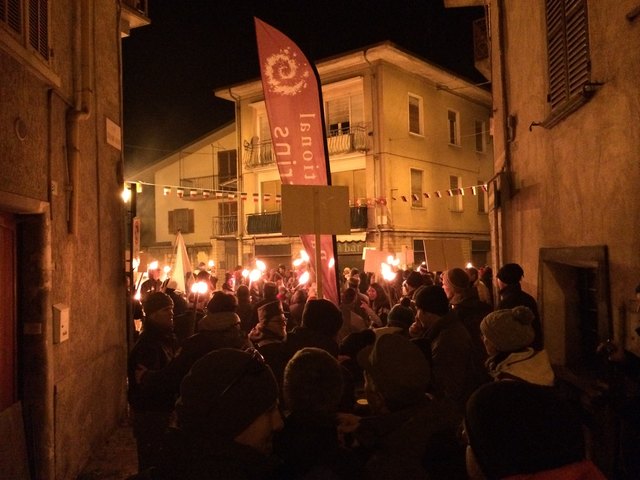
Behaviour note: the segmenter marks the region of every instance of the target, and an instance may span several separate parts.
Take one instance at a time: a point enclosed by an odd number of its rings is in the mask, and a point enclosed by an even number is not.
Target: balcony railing
[[[366,125],[362,124],[329,132],[327,143],[329,155],[334,155],[354,152],[355,151],[366,151],[368,148],[368,129]],[[273,145],[271,140],[260,141],[256,136],[250,141],[245,141],[243,149],[243,160],[247,168],[253,168],[267,166],[275,164],[275,154],[273,149]]]
[[[218,216],[212,218],[212,228],[213,236],[236,235],[238,231],[238,222],[237,215],[229,215],[227,216]]]
[[[190,177],[180,178],[180,185],[186,189],[193,188],[191,189],[211,190],[220,191],[237,192],[237,178],[234,176],[230,176],[208,175],[210,176]]]
[[[257,214],[251,214],[247,215],[247,233],[251,235],[281,233],[281,211],[276,212],[269,212]],[[366,229],[368,226],[368,210],[366,206],[350,207],[350,223],[351,229]]]
[[[351,229],[366,229],[368,225],[368,208],[365,206],[355,206],[350,208],[350,223]]]

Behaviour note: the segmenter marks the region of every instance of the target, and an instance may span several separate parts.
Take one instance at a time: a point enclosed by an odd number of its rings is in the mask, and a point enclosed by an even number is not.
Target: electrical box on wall
[[[53,339],[54,343],[60,343],[69,339],[69,307],[64,304],[55,304],[53,307]]]

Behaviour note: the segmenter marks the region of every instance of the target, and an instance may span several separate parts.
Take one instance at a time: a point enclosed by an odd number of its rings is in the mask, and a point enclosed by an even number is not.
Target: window
[[[357,205],[359,201],[366,201],[367,196],[366,193],[366,174],[364,169],[357,170],[352,170],[340,172],[331,172],[331,185],[336,186],[347,186],[349,189],[349,200],[352,205]]]
[[[222,235],[237,234],[237,209],[238,203],[235,201],[231,202],[218,202],[218,214],[217,223],[215,223],[215,234]]]
[[[262,212],[278,212],[281,210],[279,202],[276,202],[276,195],[281,195],[281,180],[273,180],[271,181],[266,181],[261,183],[262,201]]]
[[[486,152],[487,141],[486,138],[486,122],[479,120],[475,120],[475,148],[476,152],[482,153]]]
[[[452,110],[448,110],[448,137],[449,144],[453,145],[460,146],[459,118],[459,113]]]
[[[237,179],[237,154],[236,150],[223,150],[218,152],[218,174],[220,189],[236,191],[235,183]]]
[[[18,36],[24,46],[37,52],[42,59],[49,60],[48,16],[48,0],[4,0],[0,0],[0,24],[6,28],[14,35]]]
[[[411,169],[411,203],[412,207],[423,207],[423,191],[422,187],[423,181],[423,173],[421,170]]]
[[[547,41],[549,86],[548,101],[552,111],[551,117],[545,121],[545,126],[551,126],[563,118],[588,99],[584,87],[590,82],[590,53],[588,37],[588,27],[587,4],[586,0],[546,0]]]
[[[481,186],[476,189],[478,204],[478,212],[483,214],[488,213],[488,193]],[[485,182],[481,180],[477,180],[477,185],[484,185]]]
[[[449,210],[453,212],[463,212],[463,197],[460,193],[459,189],[462,183],[462,178],[457,176],[450,176],[450,189],[449,191],[451,196],[450,201],[450,206]]]
[[[194,210],[185,208],[183,209],[177,209],[168,212],[168,216],[169,234],[175,234],[179,231],[184,234],[190,233],[194,233]]]
[[[336,99],[325,101],[325,114],[327,125],[327,133],[329,137],[349,133],[350,125],[350,98],[347,96]]]
[[[408,118],[409,126],[409,132],[414,134],[423,135],[423,130],[422,126],[423,122],[423,105],[422,98],[415,95],[409,94],[408,101],[408,110],[409,114]]]

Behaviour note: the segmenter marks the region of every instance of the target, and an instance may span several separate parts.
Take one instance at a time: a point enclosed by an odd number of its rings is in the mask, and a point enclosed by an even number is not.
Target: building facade
[[[490,250],[487,193],[483,187],[493,174],[493,152],[490,134],[491,93],[388,43],[384,43],[317,63],[321,80],[332,185],[348,186],[351,215],[351,234],[337,236],[338,265],[363,268],[362,252],[366,246],[393,253],[414,251],[414,262],[447,257],[451,267],[471,262],[482,265],[488,262]],[[216,90],[216,95],[236,103],[236,122],[184,147],[145,170],[129,175],[129,180],[153,185],[153,193],[138,195],[138,212],[143,224],[143,259],[171,262],[172,249],[169,243],[179,228],[168,222],[173,210],[186,209],[194,224],[181,228],[193,263],[212,259],[223,270],[251,263],[252,258],[260,258],[272,267],[280,263],[290,264],[303,247],[299,238],[281,235],[281,183],[269,130],[261,82],[256,80]],[[229,162],[234,154],[238,165]],[[237,181],[221,181],[237,176]],[[179,197],[176,187],[183,189]]]
[[[128,35],[130,29],[149,23],[145,2],[100,2],[92,0],[71,0],[56,2],[19,0],[0,3],[0,160],[3,170],[0,180],[0,270],[3,284],[0,320],[0,433],[3,445],[0,455],[0,470],[6,478],[74,479],[88,459],[92,447],[103,442],[123,418],[126,410],[126,301],[123,238],[124,211],[120,194],[123,182],[123,161],[121,151],[121,37]]]
[[[490,219],[495,266],[514,261],[524,266],[523,288],[538,298],[543,325],[545,346],[560,376],[591,410],[591,454],[610,478],[619,478],[616,415],[598,395],[604,359],[595,352],[599,343],[614,337],[630,351],[640,355],[640,340],[634,330],[639,324],[635,288],[640,282],[639,267],[640,236],[636,219],[640,201],[636,188],[640,180],[640,133],[636,126],[640,117],[637,82],[640,72],[640,9],[634,0],[553,0],[528,2],[492,0],[485,2],[488,49],[494,106],[494,144],[496,180],[490,183]],[[474,1],[452,3],[479,4]]]

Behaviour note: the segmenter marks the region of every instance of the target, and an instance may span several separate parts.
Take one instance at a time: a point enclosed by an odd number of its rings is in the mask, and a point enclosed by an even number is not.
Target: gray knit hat
[[[497,310],[487,315],[481,322],[480,329],[483,335],[501,352],[511,352],[516,351],[531,345],[535,337],[535,333],[532,324],[535,317],[533,313],[529,308],[522,306],[518,306],[512,309]]]

